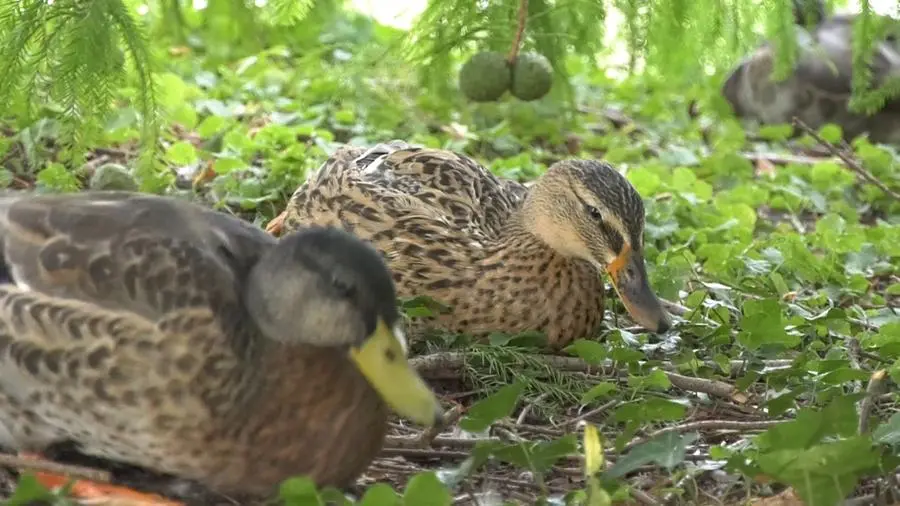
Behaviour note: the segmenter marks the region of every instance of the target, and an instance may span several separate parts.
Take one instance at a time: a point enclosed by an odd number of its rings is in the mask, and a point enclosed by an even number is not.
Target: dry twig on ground
[[[842,160],[847,168],[866,181],[880,189],[883,193],[896,200],[900,201],[900,193],[891,189],[881,181],[876,178],[873,174],[861,166],[857,160],[849,154],[850,149],[846,142],[842,142],[842,146],[840,149],[822,137],[800,119],[794,118],[794,124],[800,128],[828,150],[832,154]]]

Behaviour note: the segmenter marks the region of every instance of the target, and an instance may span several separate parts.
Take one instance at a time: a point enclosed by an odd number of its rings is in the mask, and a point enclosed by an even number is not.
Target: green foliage
[[[405,53],[421,70],[421,84],[438,93],[450,91],[451,77],[454,71],[453,57],[457,51],[465,51],[476,45],[479,49],[508,53],[517,31],[518,0],[508,0],[497,2],[473,2],[464,0],[430,1],[405,42]],[[605,2],[554,2],[543,0],[530,0],[528,4],[528,21],[522,51],[534,51],[547,57],[553,66],[564,97],[570,94],[565,63],[569,53],[591,58],[602,49],[604,31],[602,23],[606,16]]]
[[[0,98],[27,109],[14,114],[27,121],[37,104],[52,105],[65,120],[73,148],[69,156],[77,158],[103,127],[103,118],[114,109],[112,90],[131,85],[135,93],[129,97],[140,117],[144,155],[138,175],[145,180],[145,190],[161,186],[153,159],[159,128],[156,100],[160,85],[156,78],[164,68],[163,51],[175,56],[193,51],[203,53],[207,62],[215,64],[280,45],[314,51],[360,43],[368,29],[342,15],[343,0],[275,0],[258,6],[248,0],[212,2],[200,11],[171,0],[147,3],[124,0],[63,0],[56,2],[6,0],[0,3],[0,69],[9,79],[0,84]],[[760,25],[778,50],[775,76],[785,77],[796,58],[797,46],[791,0],[736,0],[571,2],[530,0],[522,52],[533,51],[548,58],[557,84],[551,97],[573,99],[570,74],[575,61],[592,65],[596,54],[616,49],[606,47],[604,24],[612,7],[626,16],[623,28],[631,73],[639,69],[672,85],[689,89],[697,86],[697,76],[727,69],[744,53],[759,42]],[[472,2],[461,0],[431,0],[411,33],[398,43],[420,72],[420,83],[438,95],[453,92],[454,58],[473,49],[507,52],[516,36],[518,1]],[[897,29],[897,24],[872,14],[866,0],[854,31],[854,96],[851,106],[858,111],[872,111],[900,92],[900,78],[873,84],[867,65],[872,62],[874,41]],[[149,32],[174,46],[152,53],[146,41]],[[137,15],[137,7],[147,10]]]
[[[5,77],[0,82],[0,100],[18,107],[12,111],[27,122],[37,114],[32,108],[38,100],[45,97],[60,110],[76,148],[83,147],[78,143],[96,141],[96,122],[88,121],[109,112],[113,106],[114,90],[125,78],[126,65],[131,64],[138,84],[135,101],[143,117],[143,142],[152,145],[157,135],[155,96],[153,77],[154,65],[143,26],[137,22],[131,10],[121,1],[96,1],[62,0],[51,3],[39,0],[8,0],[0,3],[0,73]]]
[[[853,39],[853,76],[852,85],[854,93],[853,99],[850,104],[851,109],[860,112],[871,113],[882,108],[889,99],[900,96],[900,77],[894,76],[883,82],[873,82],[871,67],[874,56],[873,50],[875,42],[891,37],[895,39],[900,33],[900,22],[887,16],[877,16],[872,13],[868,0],[861,1],[862,12],[854,24]]]
[[[550,99],[470,104],[453,87],[455,69],[473,52],[488,49],[507,55],[515,33],[518,2],[432,2],[410,36],[339,8],[340,2],[269,2],[264,9],[233,0],[201,11],[154,2],[144,18],[126,1],[127,13],[148,39],[138,39],[154,79],[141,80],[136,57],[110,1],[70,3],[85,16],[71,18],[32,2],[2,5],[0,40],[24,40],[25,53],[8,43],[0,48],[10,80],[0,83],[11,105],[0,122],[0,181],[13,190],[74,191],[95,185],[108,165],[139,180],[142,188],[196,199],[261,225],[277,215],[292,192],[340,144],[368,145],[394,138],[467,153],[501,176],[526,181],[539,177],[553,161],[567,157],[601,158],[619,167],[646,201],[645,252],[652,287],[687,310],[670,333],[656,337],[618,318],[626,312],[610,291],[607,324],[598,334],[574,341],[561,355],[547,355],[543,336],[494,334],[483,344],[462,335],[414,345],[464,358],[450,382],[467,412],[453,429],[476,433],[440,465],[409,456],[420,472],[392,475],[352,499],[300,477],[285,481],[279,493],[284,504],[444,504],[494,475],[551,504],[586,504],[589,497],[625,500],[637,474],[665,481],[676,502],[696,505],[708,494],[732,494],[721,500],[759,496],[789,485],[811,504],[832,504],[872,485],[896,466],[899,420],[895,394],[875,396],[868,429],[861,431],[859,409],[874,371],[884,370],[890,393],[900,378],[900,205],[833,158],[785,157],[788,128],[768,127],[753,139],[734,121],[711,112],[690,113],[688,105],[716,95],[719,84],[704,68],[726,69],[764,34],[774,42],[795,36],[783,1],[577,2],[531,1],[523,50],[548,55],[556,72]],[[631,51],[631,75],[617,76],[593,57],[606,51],[600,23],[615,6],[626,14],[621,36]],[[860,140],[847,152],[889,188],[900,188],[897,150]],[[584,486],[569,475],[589,449],[576,438],[578,416],[590,420],[604,436],[607,464],[591,470]],[[51,58],[39,56],[48,40],[71,40],[99,18],[114,29],[72,43],[92,46],[77,50],[53,43]],[[72,66],[65,55],[109,57],[96,44],[121,47],[126,64],[118,69],[91,61]],[[68,68],[108,84],[68,95],[63,81],[52,79]],[[425,295],[402,303],[407,313],[420,316],[446,310]],[[51,496],[24,474],[14,496],[23,502]],[[730,491],[704,489],[710,467],[730,474]],[[776,421],[775,426],[749,429],[715,426],[718,422]],[[857,45],[882,28],[875,17],[860,24]],[[66,141],[75,125],[85,160],[78,160]],[[154,134],[155,153],[140,160],[137,146]],[[673,372],[706,382],[692,388]],[[706,383],[738,389],[723,396]],[[821,135],[836,141],[839,131],[826,126]]]
[[[36,503],[47,504],[51,506],[74,506],[76,503],[67,497],[68,487],[63,487],[59,492],[52,492],[43,487],[33,475],[29,473],[25,473],[19,479],[14,492],[4,503],[8,506],[29,506]]]
[[[515,382],[500,389],[496,392],[470,407],[468,414],[459,424],[462,429],[472,432],[482,431],[489,428],[491,424],[511,414],[522,392],[524,385],[520,383]]]
[[[665,467],[671,469],[683,462],[688,445],[697,439],[698,434],[680,435],[670,432],[643,443],[631,450],[604,474],[604,478],[611,479],[623,476],[627,473],[636,469],[642,465],[652,462],[656,462]]]

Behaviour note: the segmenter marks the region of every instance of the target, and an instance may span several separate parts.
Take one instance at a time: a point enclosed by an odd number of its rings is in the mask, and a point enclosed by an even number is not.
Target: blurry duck
[[[831,122],[842,127],[846,139],[850,140],[866,132],[872,141],[886,143],[900,143],[900,97],[888,101],[882,109],[872,116],[852,112],[847,108],[851,95],[852,65],[852,33],[855,14],[840,14],[828,17],[823,0],[793,0],[798,37],[799,53],[793,73],[780,83],[770,80],[777,51],[770,43],[766,43],[745,59],[730,73],[722,88],[722,93],[738,117],[755,120],[763,124],[790,124],[795,116],[815,130]],[[900,45],[894,32],[876,44],[871,65],[873,86],[877,87],[890,78],[900,76]]]
[[[89,192],[69,195],[6,195],[0,200],[0,445],[24,452],[40,452],[59,442],[74,442],[82,453],[198,481],[218,492],[268,494],[289,477],[305,474],[321,485],[348,485],[363,471],[381,449],[390,409],[427,426],[441,420],[440,404],[408,363],[391,276],[378,252],[358,239],[336,228],[306,227],[280,240],[236,218],[175,199],[122,192]],[[147,499],[142,493],[80,481],[74,491],[83,497],[112,500]]]

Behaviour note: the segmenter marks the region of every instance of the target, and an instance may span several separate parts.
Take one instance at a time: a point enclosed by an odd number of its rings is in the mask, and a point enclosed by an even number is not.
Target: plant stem
[[[518,12],[518,26],[508,57],[508,61],[510,65],[513,65],[518,55],[526,25],[528,10],[528,0],[520,0]]]

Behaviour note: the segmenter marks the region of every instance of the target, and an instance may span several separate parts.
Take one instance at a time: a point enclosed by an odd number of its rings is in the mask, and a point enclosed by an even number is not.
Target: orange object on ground
[[[72,480],[74,481],[70,489],[70,496],[77,499],[90,500],[91,505],[122,506],[185,506],[183,502],[174,501],[155,494],[139,492],[125,487],[73,478],[63,475],[39,471],[31,471],[40,484],[46,488],[52,490],[63,487]],[[41,455],[30,453],[20,453],[19,456],[33,460],[45,460]]]

